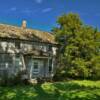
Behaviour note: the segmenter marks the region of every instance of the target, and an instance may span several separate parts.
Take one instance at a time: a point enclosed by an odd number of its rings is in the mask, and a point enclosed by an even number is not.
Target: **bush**
[[[10,77],[8,77],[8,74],[5,74],[4,77],[2,77],[0,81],[0,85],[5,86],[9,86],[21,84],[28,84],[29,83],[27,79],[22,79],[22,75],[26,73],[24,72],[20,72],[22,71],[18,72],[16,76]]]

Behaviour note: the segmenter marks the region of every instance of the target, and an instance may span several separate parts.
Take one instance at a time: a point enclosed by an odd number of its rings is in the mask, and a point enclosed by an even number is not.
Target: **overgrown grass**
[[[37,84],[38,85],[22,85],[11,87],[0,87],[0,100],[100,100],[100,81],[70,81],[68,82],[63,82],[49,83],[45,83],[41,85]]]

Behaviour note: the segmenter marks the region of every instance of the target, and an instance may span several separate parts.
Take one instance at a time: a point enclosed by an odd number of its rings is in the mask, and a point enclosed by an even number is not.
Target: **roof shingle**
[[[9,38],[23,39],[26,40],[33,40],[35,36],[36,37],[38,38],[43,42],[47,42],[55,44],[56,43],[53,35],[48,32],[38,31],[40,30],[28,29],[29,28],[24,29],[20,27],[3,24],[0,24],[0,37],[6,38],[4,37]]]

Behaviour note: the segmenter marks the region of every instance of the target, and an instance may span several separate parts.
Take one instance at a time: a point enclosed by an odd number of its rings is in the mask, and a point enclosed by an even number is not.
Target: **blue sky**
[[[85,24],[92,25],[92,26],[100,28],[100,0],[0,0],[0,23],[4,23],[13,25],[17,25],[20,26],[22,21],[23,20],[27,20],[28,26],[30,28],[38,29],[41,30],[45,31],[49,31],[56,25],[56,21],[57,17],[65,13],[73,12],[74,13],[78,13]]]

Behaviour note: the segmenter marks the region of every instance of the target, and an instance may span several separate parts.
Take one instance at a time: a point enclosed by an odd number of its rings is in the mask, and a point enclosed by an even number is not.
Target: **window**
[[[33,69],[33,73],[38,73],[39,71],[39,67],[38,62],[34,62]]]
[[[17,67],[22,66],[22,61],[20,55],[16,55],[15,60],[15,66]]]
[[[15,47],[18,49],[20,49],[20,42],[15,42]]]
[[[10,54],[0,54],[0,67],[1,69],[5,69],[5,67],[11,67],[13,62],[13,58],[12,60],[13,56]]]
[[[50,59],[49,62],[49,72],[52,72],[52,59]]]
[[[38,69],[38,63],[36,61],[34,64],[34,69]]]
[[[52,46],[50,44],[48,47],[48,51],[51,51],[52,50]]]

